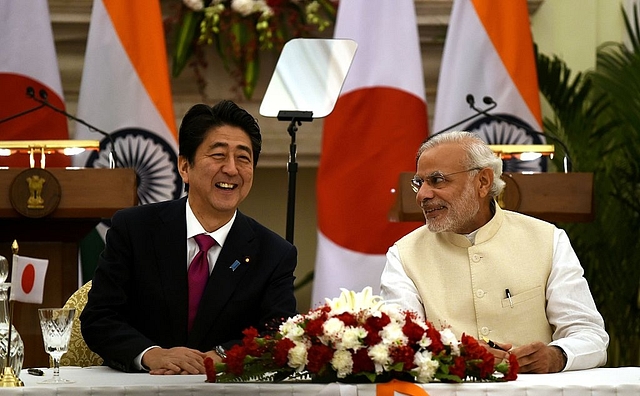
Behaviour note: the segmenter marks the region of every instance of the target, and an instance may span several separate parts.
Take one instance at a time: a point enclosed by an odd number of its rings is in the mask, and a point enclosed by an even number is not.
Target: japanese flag
[[[44,285],[48,264],[48,260],[43,259],[39,259],[14,255],[13,260],[13,264],[11,280],[11,291],[10,300],[18,301],[28,303],[42,304],[44,289]]]

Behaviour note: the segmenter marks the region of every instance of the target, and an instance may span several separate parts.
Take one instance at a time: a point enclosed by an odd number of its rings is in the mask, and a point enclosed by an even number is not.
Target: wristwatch
[[[227,356],[225,349],[220,345],[216,345],[214,349],[215,353],[219,355],[222,359],[225,359]]]

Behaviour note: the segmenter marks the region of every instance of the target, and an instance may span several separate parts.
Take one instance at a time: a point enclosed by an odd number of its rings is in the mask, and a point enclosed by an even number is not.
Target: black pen
[[[487,344],[488,345],[492,348],[500,350],[507,352],[508,352],[507,350],[501,347],[492,341],[493,340],[487,339],[485,338],[484,340]]]
[[[508,297],[509,303],[511,308],[513,308],[513,303],[511,294],[508,288],[504,290],[506,291],[505,292],[507,299]]]
[[[36,368],[28,368],[27,372],[32,375],[39,376],[43,376],[44,374],[45,373],[41,370]]]

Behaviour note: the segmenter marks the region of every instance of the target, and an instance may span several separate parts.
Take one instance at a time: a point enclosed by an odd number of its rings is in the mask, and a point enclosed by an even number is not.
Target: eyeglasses
[[[410,183],[413,190],[416,194],[425,182],[432,188],[438,188],[442,187],[445,182],[448,181],[447,177],[457,174],[473,171],[481,170],[482,168],[476,167],[461,171],[450,173],[446,175],[438,171],[433,173],[429,175],[424,179],[416,175],[411,179]]]

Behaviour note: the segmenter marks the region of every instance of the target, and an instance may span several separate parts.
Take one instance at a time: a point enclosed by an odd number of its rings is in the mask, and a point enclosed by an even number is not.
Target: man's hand
[[[223,358],[214,351],[209,351],[204,354],[212,358],[214,363],[221,363]]]
[[[560,372],[564,367],[566,363],[565,358],[560,348],[553,346],[549,346],[541,342],[536,342],[516,348],[511,351],[517,358],[520,368],[519,373],[551,373]]]
[[[494,356],[494,364],[496,365],[500,363],[505,360],[508,360],[509,355],[512,344],[507,343],[503,343],[491,342],[495,346],[490,346],[487,342],[483,340],[479,340],[480,344],[485,347],[485,349]]]
[[[153,375],[193,374],[205,374],[204,361],[206,354],[196,350],[184,347],[175,347],[170,349],[158,348],[152,348],[145,353],[142,358],[142,364],[149,369],[149,373]]]

